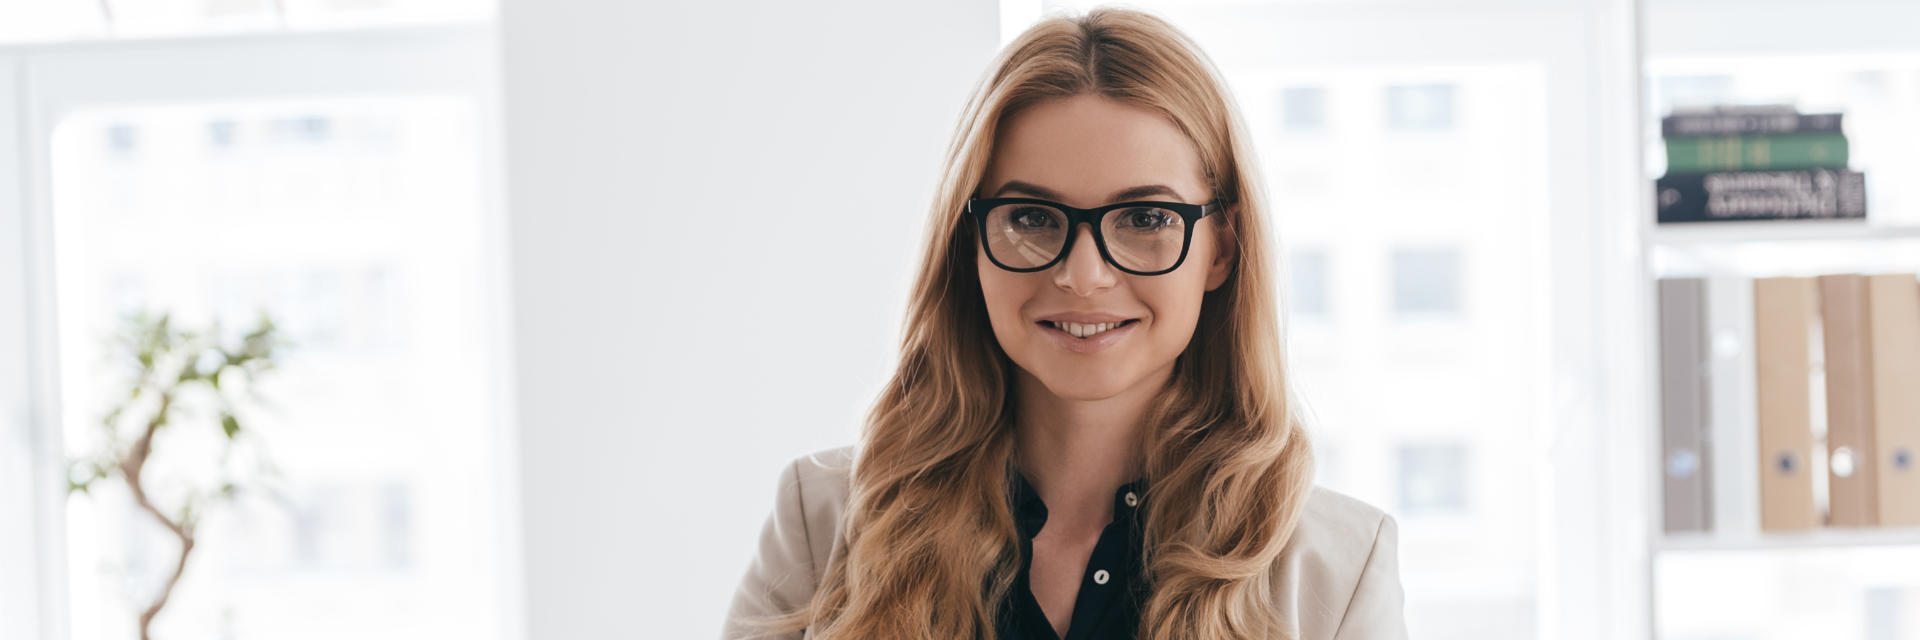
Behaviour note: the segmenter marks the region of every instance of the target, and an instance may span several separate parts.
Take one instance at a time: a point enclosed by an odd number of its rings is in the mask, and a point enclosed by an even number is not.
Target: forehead
[[[1082,207],[1102,205],[1116,192],[1143,185],[1164,184],[1179,193],[1183,202],[1203,202],[1207,193],[1198,152],[1179,128],[1159,113],[1091,93],[1036,103],[1011,115],[1000,126],[982,190],[984,197],[994,197],[1003,184],[1016,180],[1049,189],[1063,196],[1065,204]]]

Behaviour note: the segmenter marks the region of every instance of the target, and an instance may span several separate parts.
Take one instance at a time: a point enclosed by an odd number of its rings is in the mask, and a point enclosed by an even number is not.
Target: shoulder
[[[826,567],[840,537],[839,526],[848,499],[852,466],[857,449],[850,445],[820,450],[796,457],[782,471],[780,483],[782,491],[791,495],[798,508],[799,530],[804,532],[814,570],[819,571]]]
[[[796,472],[809,477],[836,478],[844,483],[850,471],[857,450],[855,445],[847,445],[820,450],[797,457],[791,462]]]
[[[1343,493],[1318,485],[1314,485],[1290,546],[1300,546],[1300,551],[1328,555],[1359,555],[1363,560],[1380,530],[1396,525],[1391,517],[1378,507]]]
[[[793,482],[802,489],[801,500],[810,506],[823,507],[837,505],[844,506],[851,477],[852,466],[857,449],[850,445],[820,450],[794,458],[783,471],[783,482]]]
[[[790,460],[780,469],[773,506],[762,528],[758,546],[737,587],[725,623],[723,638],[747,637],[761,630],[761,626],[806,605],[819,585],[822,572],[840,547],[838,525],[846,500],[853,453],[851,446],[819,451]],[[801,634],[785,634],[781,638],[799,638]]]
[[[1397,625],[1403,599],[1397,567],[1397,521],[1379,508],[1348,495],[1315,484],[1296,528],[1277,562],[1272,576],[1277,603],[1298,625],[1301,638],[1390,637],[1372,633],[1355,634],[1356,625]]]

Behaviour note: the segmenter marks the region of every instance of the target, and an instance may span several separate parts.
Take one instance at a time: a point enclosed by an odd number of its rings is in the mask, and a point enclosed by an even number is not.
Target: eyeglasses
[[[1083,210],[1047,200],[1028,198],[970,198],[966,211],[977,221],[979,233],[989,259],[1000,268],[1018,273],[1046,270],[1065,258],[1074,245],[1074,231],[1083,222],[1090,226],[1099,252],[1109,264],[1126,273],[1143,276],[1160,275],[1177,269],[1187,254],[1196,222],[1219,209],[1217,202],[1205,204],[1150,201],[1121,202]]]

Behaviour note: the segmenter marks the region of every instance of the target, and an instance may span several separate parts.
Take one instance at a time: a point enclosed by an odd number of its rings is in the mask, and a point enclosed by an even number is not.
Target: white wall
[[[778,466],[801,453],[853,442],[861,419],[892,367],[902,311],[941,154],[967,94],[998,46],[998,6],[993,0],[674,3],[655,5],[614,0],[504,0],[501,17],[510,231],[528,638],[713,637],[771,503]]]

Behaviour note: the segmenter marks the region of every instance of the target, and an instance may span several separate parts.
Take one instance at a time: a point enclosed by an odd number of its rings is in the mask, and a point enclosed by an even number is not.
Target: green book
[[[1683,138],[1667,138],[1666,143],[1669,173],[1689,173],[1727,171],[1828,168],[1841,169],[1848,166],[1848,141],[1841,133],[1792,134]]]

